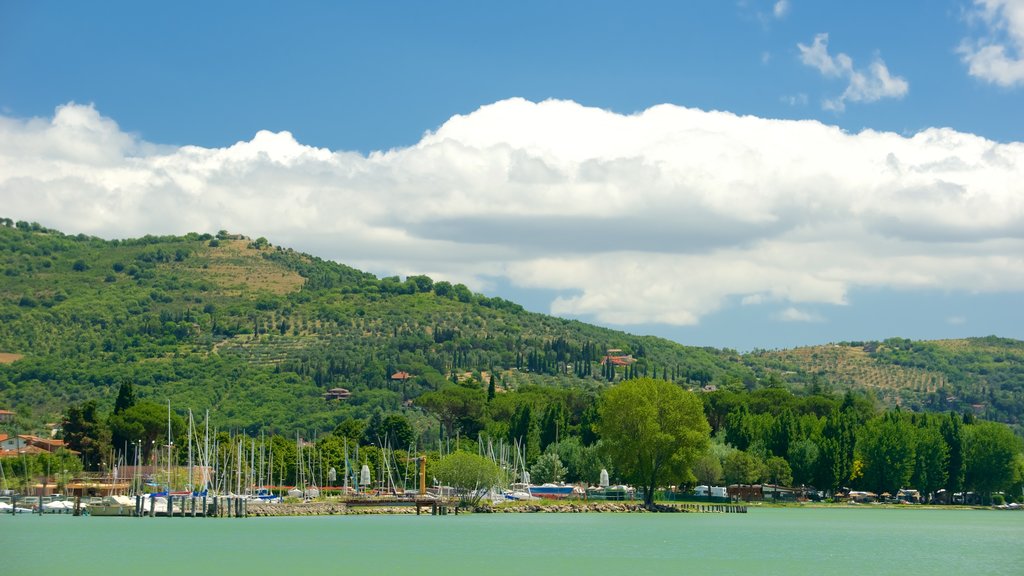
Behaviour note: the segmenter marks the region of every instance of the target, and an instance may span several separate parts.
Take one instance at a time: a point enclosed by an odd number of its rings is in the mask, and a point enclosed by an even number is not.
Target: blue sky
[[[1024,1],[1012,0],[879,2],[709,0],[688,2],[304,2],[286,6],[267,2],[84,3],[0,2],[0,168],[0,213],[105,237],[229,228],[384,274],[428,273],[522,302],[530,308],[690,343],[748,349],[899,336],[934,338],[996,334],[1024,339],[1024,185],[1020,185],[1024,116]]]

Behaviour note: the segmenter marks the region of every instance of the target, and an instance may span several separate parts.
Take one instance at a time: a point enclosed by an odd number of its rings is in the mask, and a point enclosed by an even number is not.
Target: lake
[[[0,573],[6,575],[217,574],[391,574],[727,574],[877,575],[882,574],[1024,574],[1024,512],[923,509],[863,509],[808,508],[753,509],[747,514],[492,514],[445,516],[343,516],[230,519],[42,517],[0,516]]]

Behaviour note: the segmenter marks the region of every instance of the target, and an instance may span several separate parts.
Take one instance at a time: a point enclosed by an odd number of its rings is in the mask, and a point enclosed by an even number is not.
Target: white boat
[[[32,513],[33,511],[31,508],[15,507],[5,502],[0,502],[0,514],[11,514],[13,509],[13,513],[19,514]]]
[[[49,513],[69,513],[73,511],[75,507],[74,502],[67,500],[53,500],[55,501],[48,502],[43,505],[44,512]]]
[[[104,497],[97,503],[90,503],[87,508],[88,512],[90,516],[133,516],[135,512],[135,502],[131,497],[120,495],[112,495]],[[148,511],[148,508],[143,509]]]
[[[512,483],[509,487],[509,489],[503,492],[504,496],[507,500],[522,501],[537,500],[538,498],[530,493],[530,485],[526,483]]]

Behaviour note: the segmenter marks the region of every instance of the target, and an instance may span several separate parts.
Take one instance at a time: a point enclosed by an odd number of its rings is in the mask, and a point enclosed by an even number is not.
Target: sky
[[[1024,339],[1024,0],[833,1],[809,0],[343,2],[47,2],[0,0],[0,216],[105,238],[231,230],[384,275],[429,274],[542,312],[690,344],[747,350],[900,337],[928,339],[991,335]]]

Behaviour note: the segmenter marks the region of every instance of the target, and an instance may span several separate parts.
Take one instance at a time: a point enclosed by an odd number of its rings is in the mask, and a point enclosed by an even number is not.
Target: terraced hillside
[[[746,357],[748,364],[775,372],[793,387],[799,389],[826,386],[841,389],[866,389],[886,404],[915,410],[972,412],[990,419],[1020,424],[1024,413],[1024,342],[988,336],[987,338],[915,342],[897,337],[880,342],[858,342],[754,353]]]

